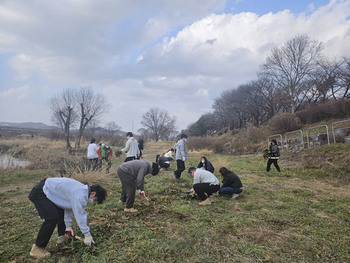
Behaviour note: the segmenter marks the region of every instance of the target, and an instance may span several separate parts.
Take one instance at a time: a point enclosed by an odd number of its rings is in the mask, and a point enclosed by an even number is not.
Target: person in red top
[[[104,159],[106,161],[108,165],[106,169],[106,172],[109,173],[109,169],[110,169],[112,164],[111,162],[112,152],[112,148],[109,144],[109,142],[104,143],[106,144],[101,144],[98,150],[97,151],[98,157],[99,155],[99,169],[102,170],[102,163]]]

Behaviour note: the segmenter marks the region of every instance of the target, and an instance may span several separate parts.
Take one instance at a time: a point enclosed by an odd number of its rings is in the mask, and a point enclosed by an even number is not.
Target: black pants
[[[269,157],[267,164],[267,166],[266,171],[269,172],[270,170],[271,165],[272,165],[273,163],[276,168],[278,172],[280,172],[280,168],[278,164],[277,163],[278,159],[270,159]]]
[[[174,171],[174,173],[178,179],[181,177],[181,173],[185,170],[185,162],[181,160],[176,160],[177,164],[177,169],[178,170]]]
[[[99,165],[99,159],[97,158],[93,158],[95,159],[88,159],[88,170],[91,171],[95,171]]]
[[[200,198],[201,200],[205,200],[214,193],[220,190],[220,185],[211,185],[208,183],[197,183],[199,184],[194,184],[193,187],[195,191]]]
[[[99,164],[98,165],[101,172],[102,170],[103,161],[104,159],[107,163],[107,165],[106,172],[109,173],[109,169],[111,168],[112,164],[111,160],[107,158],[103,158],[99,160]]]
[[[45,248],[47,245],[54,230],[57,224],[58,230],[58,235],[60,236],[65,234],[65,229],[66,227],[64,221],[64,210],[58,207],[51,201],[47,198],[43,191],[43,187],[46,181],[44,180],[34,187],[30,193],[28,198],[33,202],[40,216],[44,221],[40,229],[36,239],[35,243],[38,247]]]
[[[135,156],[131,156],[129,157],[125,157],[127,158],[123,161],[125,162],[132,161],[132,160],[136,160],[136,157]]]
[[[118,168],[117,171],[117,173],[121,181],[122,185],[122,191],[120,199],[122,202],[126,202],[126,208],[132,208],[134,205],[135,196],[136,186],[136,179],[134,179],[132,175],[129,174],[122,170],[123,169]]]

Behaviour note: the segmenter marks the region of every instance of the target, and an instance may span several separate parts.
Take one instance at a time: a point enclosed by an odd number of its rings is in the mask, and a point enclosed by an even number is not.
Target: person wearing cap
[[[127,212],[135,213],[138,211],[134,208],[135,192],[145,198],[144,185],[144,177],[148,174],[157,175],[159,172],[159,167],[157,163],[152,162],[145,160],[130,160],[132,161],[125,162],[120,165],[117,170],[118,175],[122,184],[122,190],[120,199],[118,203],[126,204],[124,211]]]
[[[220,185],[219,181],[216,176],[212,173],[208,171],[199,168],[191,167],[190,167],[188,171],[193,178],[193,186],[190,190],[192,194],[197,194],[200,199],[203,201],[198,204],[202,206],[209,205],[214,201],[212,201],[213,197],[212,194],[220,190]]]
[[[92,138],[89,145],[88,144],[87,150],[88,168],[88,170],[90,170],[94,171],[98,166],[99,157],[97,152],[99,148],[95,142],[96,142],[96,139],[94,138]]]
[[[118,155],[123,152],[126,152],[126,159],[123,161],[126,162],[138,159],[140,155],[140,151],[139,146],[137,140],[133,137],[133,133],[131,132],[129,132],[126,134],[127,140],[125,147],[117,152]]]
[[[177,170],[170,174],[175,179],[180,179],[181,175],[181,174],[185,169],[185,162],[187,159],[187,153],[186,148],[187,138],[188,138],[186,134],[181,134],[180,138],[176,144],[175,145],[175,157],[177,165]]]
[[[109,171],[112,165],[111,158],[113,154],[112,148],[109,144],[109,142],[104,143],[106,144],[101,144],[97,152],[99,159],[99,167],[101,171],[102,169],[102,164],[104,159],[107,163],[107,165],[106,172],[109,173]]]
[[[273,163],[278,172],[281,172],[280,168],[277,162],[279,158],[280,154],[279,148],[275,139],[274,138],[271,142],[269,149],[269,158],[267,164],[266,171],[269,172],[271,166]]]
[[[51,256],[51,253],[45,249],[57,225],[58,237],[57,244],[61,244],[67,241],[69,237],[64,233],[69,232],[69,234],[74,236],[72,226],[73,216],[81,231],[85,235],[84,242],[86,246],[95,243],[90,232],[90,228],[87,224],[87,213],[85,209],[87,205],[96,202],[100,204],[105,200],[107,193],[105,189],[99,185],[92,185],[91,187],[71,178],[58,177],[56,178],[48,178],[43,180],[32,189],[28,197],[34,204],[40,216],[44,221],[40,229],[35,242],[30,252],[30,256],[41,259]]]

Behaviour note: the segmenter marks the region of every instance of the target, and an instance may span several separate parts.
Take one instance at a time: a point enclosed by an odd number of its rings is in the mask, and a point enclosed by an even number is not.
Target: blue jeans
[[[220,195],[229,195],[238,194],[242,192],[242,189],[238,188],[226,187],[224,187],[220,189],[219,192]]]

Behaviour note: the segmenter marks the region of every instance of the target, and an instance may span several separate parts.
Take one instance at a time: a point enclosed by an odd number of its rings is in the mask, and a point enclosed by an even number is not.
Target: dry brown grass
[[[102,172],[93,172],[79,173],[75,172],[77,173],[73,173],[71,177],[72,178],[84,184],[88,184],[90,186],[94,184],[99,184],[103,186],[103,187],[107,187],[113,184],[112,179],[110,175]]]
[[[224,167],[228,168],[229,164],[230,166],[230,161],[225,157],[223,157],[217,160],[212,161],[212,165],[215,167],[216,171],[220,171],[218,170],[222,167]]]
[[[198,157],[204,156],[208,157],[209,156],[214,153],[213,152],[212,150],[204,149],[202,150],[193,150],[189,151],[189,153],[192,157],[193,155],[196,156],[200,156]]]

